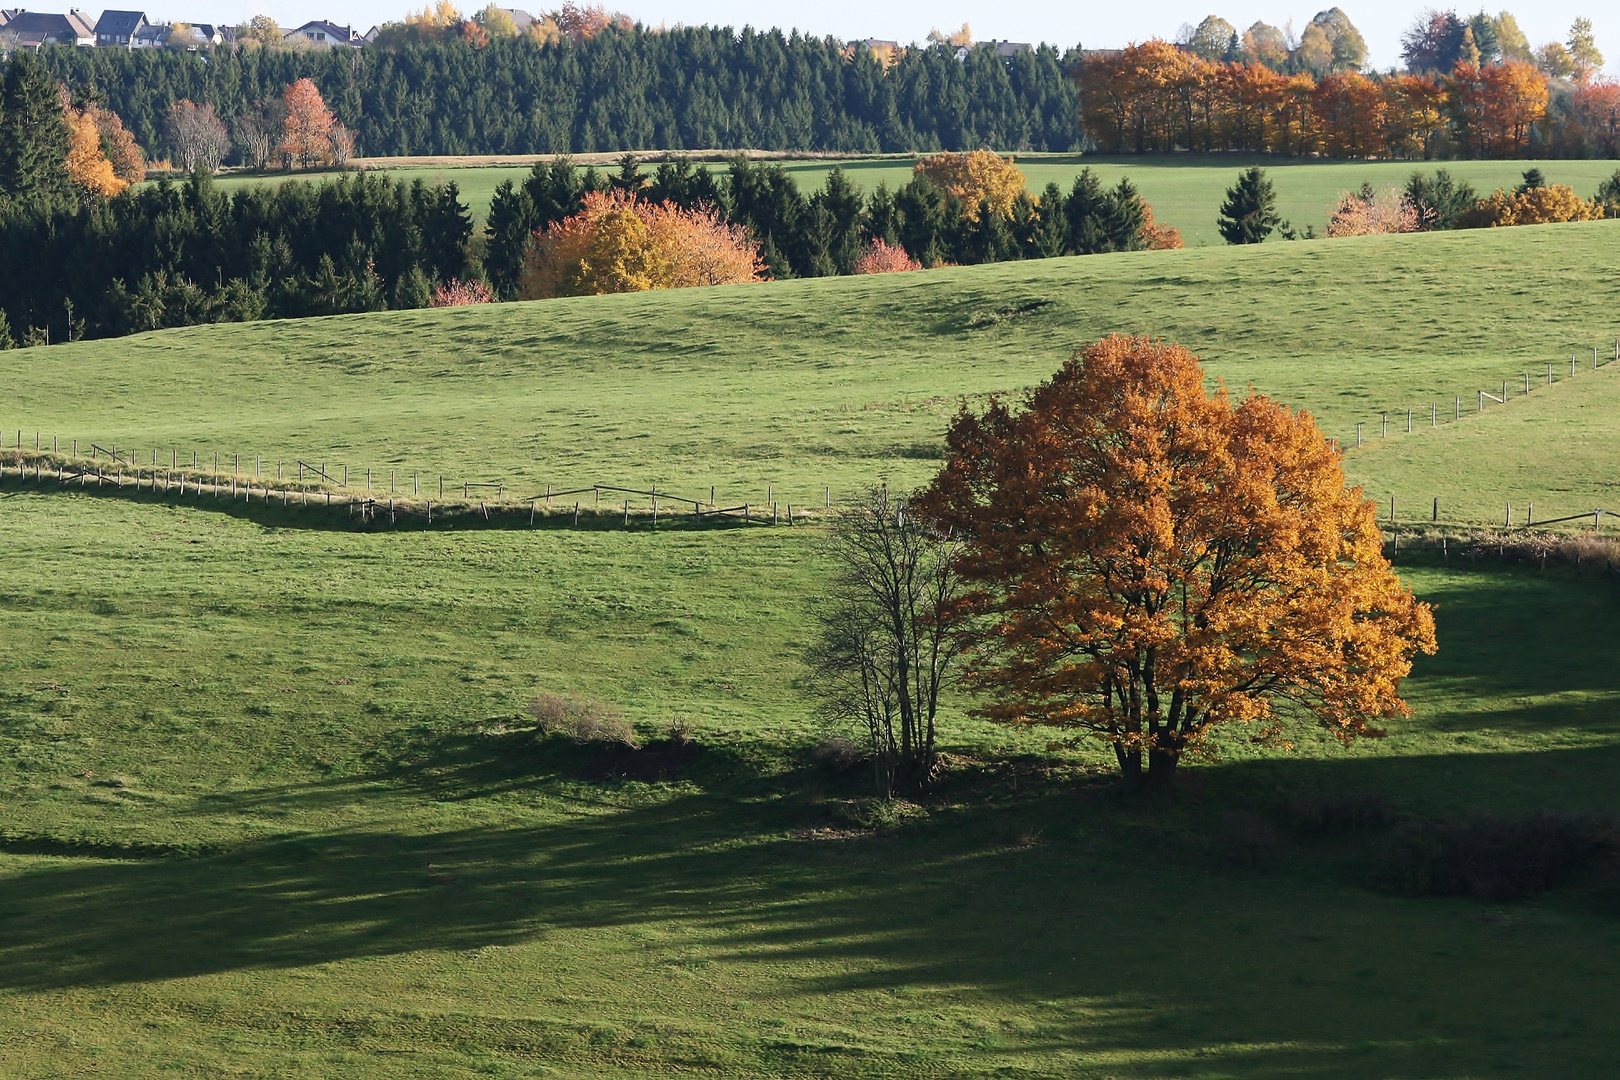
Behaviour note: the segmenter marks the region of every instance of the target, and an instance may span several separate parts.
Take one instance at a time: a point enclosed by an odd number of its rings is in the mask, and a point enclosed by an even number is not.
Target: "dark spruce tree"
[[[1221,208],[1217,223],[1219,231],[1228,244],[1260,244],[1283,223],[1276,210],[1276,196],[1272,185],[1261,168],[1251,167],[1240,175],[1238,182],[1227,191],[1227,197]]]
[[[72,202],[72,190],[66,167],[70,137],[56,81],[31,53],[20,49],[9,63],[0,86],[0,212],[49,211]]]

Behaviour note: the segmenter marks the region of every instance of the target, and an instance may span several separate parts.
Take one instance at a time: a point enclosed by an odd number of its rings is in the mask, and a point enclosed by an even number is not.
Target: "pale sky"
[[[1292,9],[1269,2],[1217,6],[1218,0],[1155,0],[1147,3],[1090,3],[1048,7],[1041,4],[969,3],[962,0],[905,0],[889,3],[836,0],[777,8],[739,0],[604,0],[605,5],[651,25],[676,23],[792,28],[845,40],[871,37],[909,42],[922,40],[933,27],[948,31],[969,22],[977,40],[1000,39],[1093,47],[1116,47],[1157,36],[1171,39],[1183,23],[1196,23],[1213,11],[1241,30],[1259,19],[1282,27],[1290,17],[1298,30],[1321,8],[1308,5]],[[258,12],[272,14],[284,27],[320,17],[366,30],[375,23],[400,19],[409,5],[392,0],[162,0],[163,6],[147,10],[150,18],[239,22]],[[1591,18],[1608,73],[1620,72],[1620,5],[1611,0],[1541,0],[1511,8],[1533,46],[1567,38],[1570,23],[1580,14]],[[1425,7],[1451,5],[1405,0],[1341,0],[1340,4],[1368,41],[1370,65],[1381,70],[1399,63],[1399,37]],[[561,0],[547,0],[533,9],[561,6]],[[502,0],[503,5],[521,7],[530,0]],[[1469,4],[1456,7],[1467,14]]]

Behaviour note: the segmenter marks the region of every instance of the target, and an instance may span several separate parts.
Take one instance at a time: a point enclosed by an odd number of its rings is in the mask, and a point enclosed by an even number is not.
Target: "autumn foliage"
[[[127,187],[129,182],[117,175],[113,162],[103,153],[101,129],[96,116],[90,112],[68,107],[63,111],[70,133],[69,149],[66,161],[66,169],[71,180],[78,188],[89,194],[110,197],[117,195]]]
[[[922,270],[922,264],[909,255],[902,246],[886,244],[881,238],[875,238],[867,245],[855,262],[853,270],[855,274],[876,274]]]
[[[436,308],[475,305],[492,303],[494,298],[488,286],[479,281],[463,281],[453,278],[439,286],[434,292],[429,305]]]
[[[1415,232],[1427,225],[1417,207],[1398,190],[1375,191],[1368,185],[1359,191],[1342,193],[1331,215],[1326,234],[1329,238]]]
[[[709,208],[684,209],[670,202],[653,204],[624,190],[586,193],[582,210],[545,228],[526,257],[520,292],[524,298],[588,295],[762,281],[764,266],[758,247],[740,227],[730,224]]]
[[[965,678],[989,701],[981,713],[1006,722],[1052,725],[1111,743],[1128,785],[1147,779],[1167,785],[1184,755],[1197,752],[1224,723],[1252,725],[1254,738],[1282,743],[1285,719],[1308,715],[1342,740],[1380,735],[1379,722],[1410,712],[1397,691],[1415,653],[1435,651],[1432,613],[1403,586],[1384,557],[1373,505],[1345,482],[1339,458],[1309,416],[1258,395],[1234,402],[1224,390],[1206,393],[1201,365],[1187,349],[1142,338],[1114,336],[1083,349],[1017,411],[997,401],[981,416],[963,410],[949,428],[947,464],[921,498],[934,524],[964,539],[958,569],[973,587],[962,602],[974,654]]]
[[[331,134],[335,119],[312,81],[302,77],[289,86],[283,96],[285,111],[282,141],[279,148],[288,168],[300,167],[305,168],[329,162],[332,155]]]
[[[1564,185],[1547,185],[1512,191],[1497,190],[1460,215],[1458,225],[1465,228],[1528,225],[1595,220],[1604,218],[1604,209],[1597,199],[1584,200],[1571,188]]]
[[[1027,188],[1026,178],[1012,161],[985,150],[978,150],[963,154],[944,152],[921,159],[915,167],[916,172],[927,177],[942,191],[956,199],[966,220],[978,222],[983,207],[987,205],[993,214],[1004,217],[1010,215],[1015,204]]]
[[[1258,63],[1211,62],[1163,41],[1155,40],[1086,58],[1078,73],[1083,128],[1106,152],[1243,151],[1350,158],[1423,157],[1445,132],[1456,133],[1462,152],[1485,157],[1521,157],[1529,145],[1531,128],[1546,117],[1549,97],[1547,79],[1534,65],[1513,61],[1486,65],[1460,64],[1446,76],[1396,75],[1369,77],[1353,70],[1326,75],[1319,81],[1309,74],[1285,75]]]

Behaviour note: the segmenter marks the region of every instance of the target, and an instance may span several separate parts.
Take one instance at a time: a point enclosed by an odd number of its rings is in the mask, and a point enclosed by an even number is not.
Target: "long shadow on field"
[[[1394,791],[1443,766],[1461,789],[1499,788],[1517,774],[1582,780],[1583,803],[1613,804],[1620,747],[1554,753],[1295,763],[1213,770],[1202,791],[1167,804],[1120,805],[1068,789],[1004,797],[886,835],[850,834],[805,809],[697,795],[535,827],[451,830],[427,835],[353,832],[274,840],[217,859],[47,865],[5,880],[0,925],[0,985],[23,990],[96,986],[430,950],[456,950],[640,925],[679,926],[678,945],[644,947],[637,955],[664,971],[696,968],[719,980],[729,965],[752,968],[778,998],[854,993],[872,1016],[993,1061],[1034,1049],[1073,1048],[1118,1056],[1122,1074],[1142,1076],[1465,1075],[1483,1063],[1530,1062],[1548,1041],[1584,1029],[1567,1054],[1620,1037],[1609,1003],[1620,960],[1555,922],[1486,919],[1473,903],[1387,899],[1362,889],[1329,852],[1272,875],[1216,873],[1203,850],[1208,827],[1241,793],[1337,789]],[[1049,1013],[1050,1024],[969,1044],[933,996],[946,987],[969,1000],[981,993]],[[1505,1042],[1501,1025],[1510,1001],[1536,1001]],[[627,988],[624,1009],[652,1007]],[[798,1068],[787,1044],[783,1074]]]

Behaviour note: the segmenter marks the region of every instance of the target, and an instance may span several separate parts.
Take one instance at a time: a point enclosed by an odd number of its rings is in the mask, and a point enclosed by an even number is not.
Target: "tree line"
[[[1118,52],[1088,56],[1078,68],[1081,120],[1087,135],[1104,151],[1120,153],[1249,151],[1301,156],[1320,155],[1339,158],[1475,158],[1620,156],[1620,85],[1594,79],[1579,84],[1551,80],[1536,64],[1512,59],[1495,62],[1459,61],[1445,72],[1397,73],[1369,76],[1355,70],[1285,73],[1257,62],[1209,60],[1168,42],[1151,41]]]
[[[1067,74],[1078,55],[1047,46],[1003,58],[987,47],[970,48],[961,60],[946,45],[915,49],[880,59],[869,50],[806,35],[709,27],[680,27],[656,32],[610,26],[592,36],[541,41],[532,36],[485,37],[396,35],[391,44],[357,50],[295,51],[255,48],[195,53],[181,51],[47,48],[40,55],[48,70],[79,99],[94,101],[120,115],[144,147],[160,145],[168,108],[179,100],[206,103],[233,129],[240,117],[274,128],[276,103],[289,84],[309,78],[364,153],[377,156],[601,152],[622,150],[743,148],[856,152],[969,149],[1064,151],[1080,149],[1075,90]]]
[[[506,181],[495,191],[488,219],[483,269],[498,295],[509,298],[521,295],[526,256],[547,229],[581,213],[591,192],[622,191],[654,204],[668,204],[683,210],[708,209],[721,221],[742,229],[759,245],[765,274],[774,279],[855,274],[862,257],[874,243],[905,250],[919,265],[970,264],[1181,245],[1177,233],[1154,225],[1150,208],[1127,178],[1109,189],[1087,168],[1066,192],[1050,183],[1039,196],[1030,195],[1014,163],[983,151],[965,155],[943,154],[921,161],[910,182],[893,192],[882,182],[864,194],[840,167],[830,170],[820,188],[806,195],[782,166],[738,158],[721,174],[680,158],[662,163],[648,176],[634,155],[625,155],[616,174],[577,168],[566,160],[536,164],[521,185]]]

